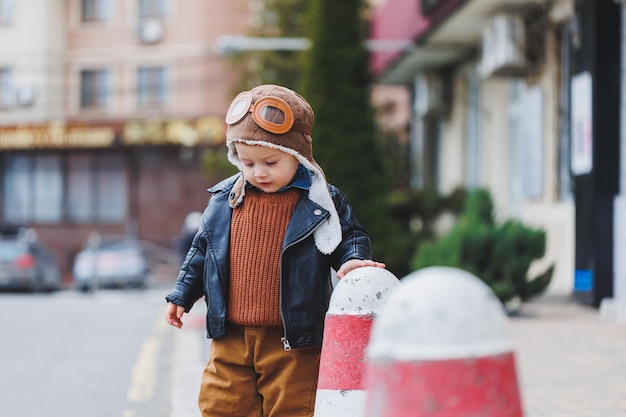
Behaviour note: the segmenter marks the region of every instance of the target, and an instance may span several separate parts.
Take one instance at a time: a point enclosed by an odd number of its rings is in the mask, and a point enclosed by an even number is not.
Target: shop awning
[[[375,13],[371,23],[370,39],[402,39],[412,41],[413,46],[402,50],[372,53],[372,69],[377,83],[401,84],[412,83],[415,73],[449,66],[478,53],[483,28],[494,13],[504,7],[515,7],[538,2],[533,0],[508,0],[504,5],[502,0],[390,0]]]

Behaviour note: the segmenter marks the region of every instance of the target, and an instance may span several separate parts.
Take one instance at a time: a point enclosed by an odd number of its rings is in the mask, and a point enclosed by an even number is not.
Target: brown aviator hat
[[[237,95],[229,107],[226,117],[228,127],[226,135],[229,161],[241,170],[242,166],[235,149],[234,142],[271,147],[292,155],[311,172],[312,182],[308,198],[330,212],[330,216],[314,233],[316,246],[321,253],[330,254],[337,247],[341,240],[341,228],[337,212],[329,192],[324,173],[313,157],[311,132],[314,121],[314,113],[308,102],[296,92],[278,85],[261,85]],[[245,179],[242,174],[233,188],[234,193],[230,203],[234,207],[243,200],[245,193]]]

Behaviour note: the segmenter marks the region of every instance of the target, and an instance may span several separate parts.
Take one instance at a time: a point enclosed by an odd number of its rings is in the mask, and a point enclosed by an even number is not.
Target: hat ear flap
[[[234,145],[234,141],[227,141],[227,158],[229,162],[235,166],[241,171],[242,171],[242,167],[241,162],[238,157],[235,146]]]
[[[320,252],[327,255],[332,253],[338,246],[341,242],[342,238],[342,232],[339,217],[325,180],[320,173],[314,172],[311,186],[309,192],[309,199],[320,205],[330,213],[330,217],[315,230],[314,235],[315,245]]]
[[[236,181],[229,195],[228,202],[229,200],[229,207],[233,208],[237,207],[243,200],[245,193],[245,189],[246,181],[242,173],[240,175]]]

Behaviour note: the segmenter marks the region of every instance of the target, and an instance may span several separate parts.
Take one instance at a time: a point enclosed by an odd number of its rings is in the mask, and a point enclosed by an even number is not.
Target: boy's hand
[[[370,266],[384,268],[386,264],[370,260],[363,260],[353,259],[344,263],[337,272],[337,278],[340,279],[344,277],[347,273],[357,268],[366,266]]]
[[[182,329],[183,323],[181,319],[185,311],[184,307],[176,305],[172,303],[168,303],[166,309],[166,320],[169,325]]]

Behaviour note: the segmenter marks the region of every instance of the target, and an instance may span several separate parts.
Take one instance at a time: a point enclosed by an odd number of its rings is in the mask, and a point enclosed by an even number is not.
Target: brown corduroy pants
[[[312,417],[315,403],[321,347],[311,347],[295,348],[289,351],[284,350],[281,342],[282,327],[260,327],[229,324],[224,338],[212,340],[209,361],[203,373],[198,403],[203,417]]]

